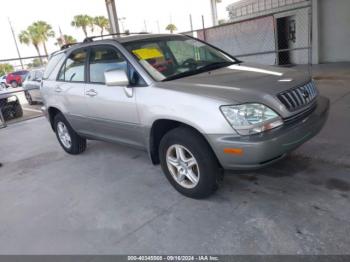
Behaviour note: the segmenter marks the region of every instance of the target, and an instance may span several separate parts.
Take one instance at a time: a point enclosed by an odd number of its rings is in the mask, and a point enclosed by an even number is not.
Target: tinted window
[[[115,69],[123,69],[127,73],[127,62],[123,57],[120,52],[112,48],[106,47],[100,47],[91,49],[90,62],[90,82],[99,83],[105,83],[104,72]]]
[[[50,59],[47,65],[44,73],[43,78],[44,79],[52,78],[51,75],[54,70],[58,64],[64,57],[65,56],[64,53],[58,53],[60,54],[53,55]],[[55,75],[52,80],[57,77]]]
[[[30,81],[34,79],[34,72],[31,72],[27,75],[26,80]]]
[[[80,82],[84,81],[85,77],[85,70],[86,52],[81,50],[80,51],[74,52],[70,55],[61,69],[59,76],[59,80],[63,81],[74,82]]]
[[[239,61],[227,55],[221,51],[200,41],[184,36],[170,36],[168,37],[160,37],[141,41],[127,42],[123,44],[139,61],[146,71],[157,81],[165,81],[201,73],[212,70],[231,65]]]
[[[16,71],[18,72],[14,72],[13,75],[25,75],[29,72],[27,71]]]
[[[37,72],[36,70],[35,77],[36,80],[41,80],[43,76],[43,71],[39,70]]]

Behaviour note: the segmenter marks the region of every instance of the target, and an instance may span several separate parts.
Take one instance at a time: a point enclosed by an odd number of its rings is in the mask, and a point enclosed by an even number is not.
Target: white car
[[[29,105],[31,105],[42,102],[42,97],[40,91],[40,87],[42,79],[44,69],[36,69],[29,72],[24,80],[24,81],[22,85],[26,99],[27,99]]]
[[[6,81],[6,75],[2,76],[0,78],[0,90],[6,89],[8,87]]]

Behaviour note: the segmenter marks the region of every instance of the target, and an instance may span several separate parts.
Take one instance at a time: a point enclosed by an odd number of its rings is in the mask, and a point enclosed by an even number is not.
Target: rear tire
[[[159,148],[159,156],[162,169],[169,181],[176,190],[187,197],[198,199],[207,197],[213,193],[218,187],[217,180],[220,174],[220,170],[218,162],[211,148],[205,139],[199,134],[189,128],[183,127],[179,127],[168,132],[161,140]]]
[[[15,118],[19,118],[23,116],[23,110],[21,104],[19,102],[18,100],[14,106],[14,116]]]
[[[78,135],[73,129],[69,123],[61,113],[59,113],[55,116],[54,121],[54,128],[56,135],[57,138],[60,144],[65,151],[70,154],[75,155],[83,153],[86,149],[86,139]]]
[[[18,87],[18,83],[16,81],[12,81],[10,84],[12,88],[17,88]]]

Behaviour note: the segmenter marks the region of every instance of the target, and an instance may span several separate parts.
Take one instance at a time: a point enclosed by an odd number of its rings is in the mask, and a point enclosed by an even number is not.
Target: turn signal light
[[[239,148],[224,148],[224,153],[227,154],[239,155],[243,155],[244,154],[243,149]]]

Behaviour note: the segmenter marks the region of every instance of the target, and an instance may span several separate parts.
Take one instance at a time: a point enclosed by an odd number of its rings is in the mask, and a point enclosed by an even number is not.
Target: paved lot
[[[204,200],[194,200],[183,197],[173,190],[159,168],[151,165],[145,153],[124,147],[100,142],[89,142],[88,149],[83,155],[73,157],[63,153],[44,118],[40,118],[16,124],[0,130],[0,162],[4,163],[0,170],[0,254],[43,254],[133,254],[137,253],[156,254],[161,253],[184,254],[203,253],[226,254],[350,254],[350,120],[350,64],[317,67],[318,82],[322,93],[332,99],[332,110],[327,125],[319,135],[296,151],[293,155],[273,166],[257,172],[227,174],[219,191],[211,198]]]

